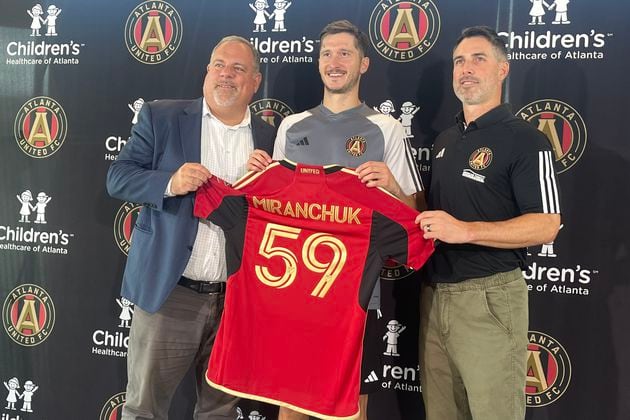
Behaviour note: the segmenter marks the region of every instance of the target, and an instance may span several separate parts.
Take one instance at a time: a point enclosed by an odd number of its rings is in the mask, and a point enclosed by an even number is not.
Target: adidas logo
[[[445,152],[445,148],[442,148],[439,153],[435,156],[435,159],[442,158],[444,156]]]
[[[368,376],[364,381],[366,383],[372,383],[378,381],[378,379],[379,379],[374,370],[372,370]]]
[[[295,144],[298,146],[308,146],[309,144],[308,138],[306,137],[304,137]]]

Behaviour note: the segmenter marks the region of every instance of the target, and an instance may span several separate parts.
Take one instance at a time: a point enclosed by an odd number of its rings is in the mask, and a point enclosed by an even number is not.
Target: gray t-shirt
[[[404,130],[401,124],[393,118],[375,111],[364,104],[357,107],[335,114],[322,105],[301,113],[288,116],[282,122],[278,130],[273,155],[274,160],[286,159],[297,162],[320,165],[336,164],[351,168],[355,168],[366,161],[382,161],[387,165],[405,194],[410,195],[423,190],[418,170],[409,145],[404,136]]]

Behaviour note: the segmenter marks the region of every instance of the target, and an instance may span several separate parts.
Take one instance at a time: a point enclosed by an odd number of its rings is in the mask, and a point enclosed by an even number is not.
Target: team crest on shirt
[[[481,147],[476,150],[470,155],[469,160],[469,164],[472,169],[477,170],[483,170],[490,166],[493,158],[493,153],[491,149],[487,147]]]
[[[353,136],[346,140],[346,152],[351,155],[355,157],[362,156],[365,152],[367,148],[367,144],[366,139],[362,136]]]
[[[554,152],[556,173],[561,173],[571,168],[581,157],[585,149],[587,140],[587,130],[585,122],[577,110],[570,105],[555,99],[541,99],[526,105],[517,112],[517,116],[535,125],[548,139]]]
[[[543,333],[535,331],[529,331],[528,335],[529,339],[527,359],[526,404],[529,407],[539,407],[548,405],[559,399],[567,389],[571,378],[571,363],[567,352],[564,348],[555,338]]]

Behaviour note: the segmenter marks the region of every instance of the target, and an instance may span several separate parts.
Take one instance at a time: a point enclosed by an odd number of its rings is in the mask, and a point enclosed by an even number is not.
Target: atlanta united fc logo
[[[473,152],[469,158],[469,164],[472,169],[479,170],[483,170],[490,166],[493,158],[493,154],[492,150],[486,147],[481,147]]]
[[[353,136],[347,139],[346,144],[346,152],[352,156],[357,157],[362,156],[365,152],[367,148],[366,138],[356,135],[358,136]]]
[[[373,46],[383,57],[389,60],[399,62],[408,62],[420,58],[432,48],[438,38],[440,30],[440,16],[437,8],[431,0],[413,0],[407,1],[381,0],[373,10],[370,18],[369,35]]]
[[[380,280],[399,280],[403,278],[407,277],[413,273],[413,270],[403,265],[398,263],[394,260],[388,259],[385,263],[381,269],[380,274]]]
[[[274,127],[278,127],[283,119],[287,116],[293,114],[293,110],[288,105],[281,101],[271,98],[263,98],[250,104],[250,112],[260,117],[265,121]]]
[[[546,334],[535,331],[529,331],[529,338],[527,364],[526,397],[526,406],[531,407],[539,407],[551,404],[560,398],[568,387],[571,377],[571,365],[569,357],[563,346],[554,338]]]
[[[50,295],[40,286],[29,284],[24,284],[14,288],[8,295],[4,302],[2,312],[4,328],[11,339],[18,344],[30,347],[40,344],[49,337],[55,322],[55,309]]]
[[[121,251],[127,256],[131,245],[132,235],[136,220],[142,207],[141,205],[128,202],[124,202],[119,209],[115,217],[114,226],[114,237],[117,245]]]
[[[21,106],[20,110],[15,119],[14,128],[14,134],[18,145],[24,153],[34,158],[46,158],[56,153],[63,144],[66,137],[68,126],[66,115],[64,110],[58,102],[50,97],[40,96],[29,100]]]
[[[112,396],[104,405],[99,416],[99,420],[116,420],[122,418],[122,408],[126,400],[126,392],[121,392]]]
[[[516,115],[523,119],[532,123],[542,132],[546,135],[554,151],[556,173],[561,173],[569,169],[576,164],[585,150],[587,139],[587,131],[585,122],[579,113],[570,105],[555,99],[543,99],[528,104],[519,110]]]
[[[145,1],[136,7],[128,17],[125,27],[125,40],[128,50],[135,59],[145,64],[159,64],[169,59],[179,47],[182,37],[182,22],[179,13],[169,3],[162,1]]]

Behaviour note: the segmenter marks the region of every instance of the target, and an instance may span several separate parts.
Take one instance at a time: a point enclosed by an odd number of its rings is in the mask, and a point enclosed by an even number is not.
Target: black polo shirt
[[[550,144],[546,137],[531,124],[514,116],[506,103],[493,109],[465,126],[462,111],[457,117],[456,125],[442,132],[436,139],[432,152],[432,176],[428,197],[429,209],[444,210],[461,221],[503,221],[528,213],[560,213],[559,189],[554,169],[554,158]],[[471,278],[482,277],[525,266],[526,249],[501,249],[469,244],[453,244],[439,243],[430,261],[429,269],[432,282],[457,282]]]

